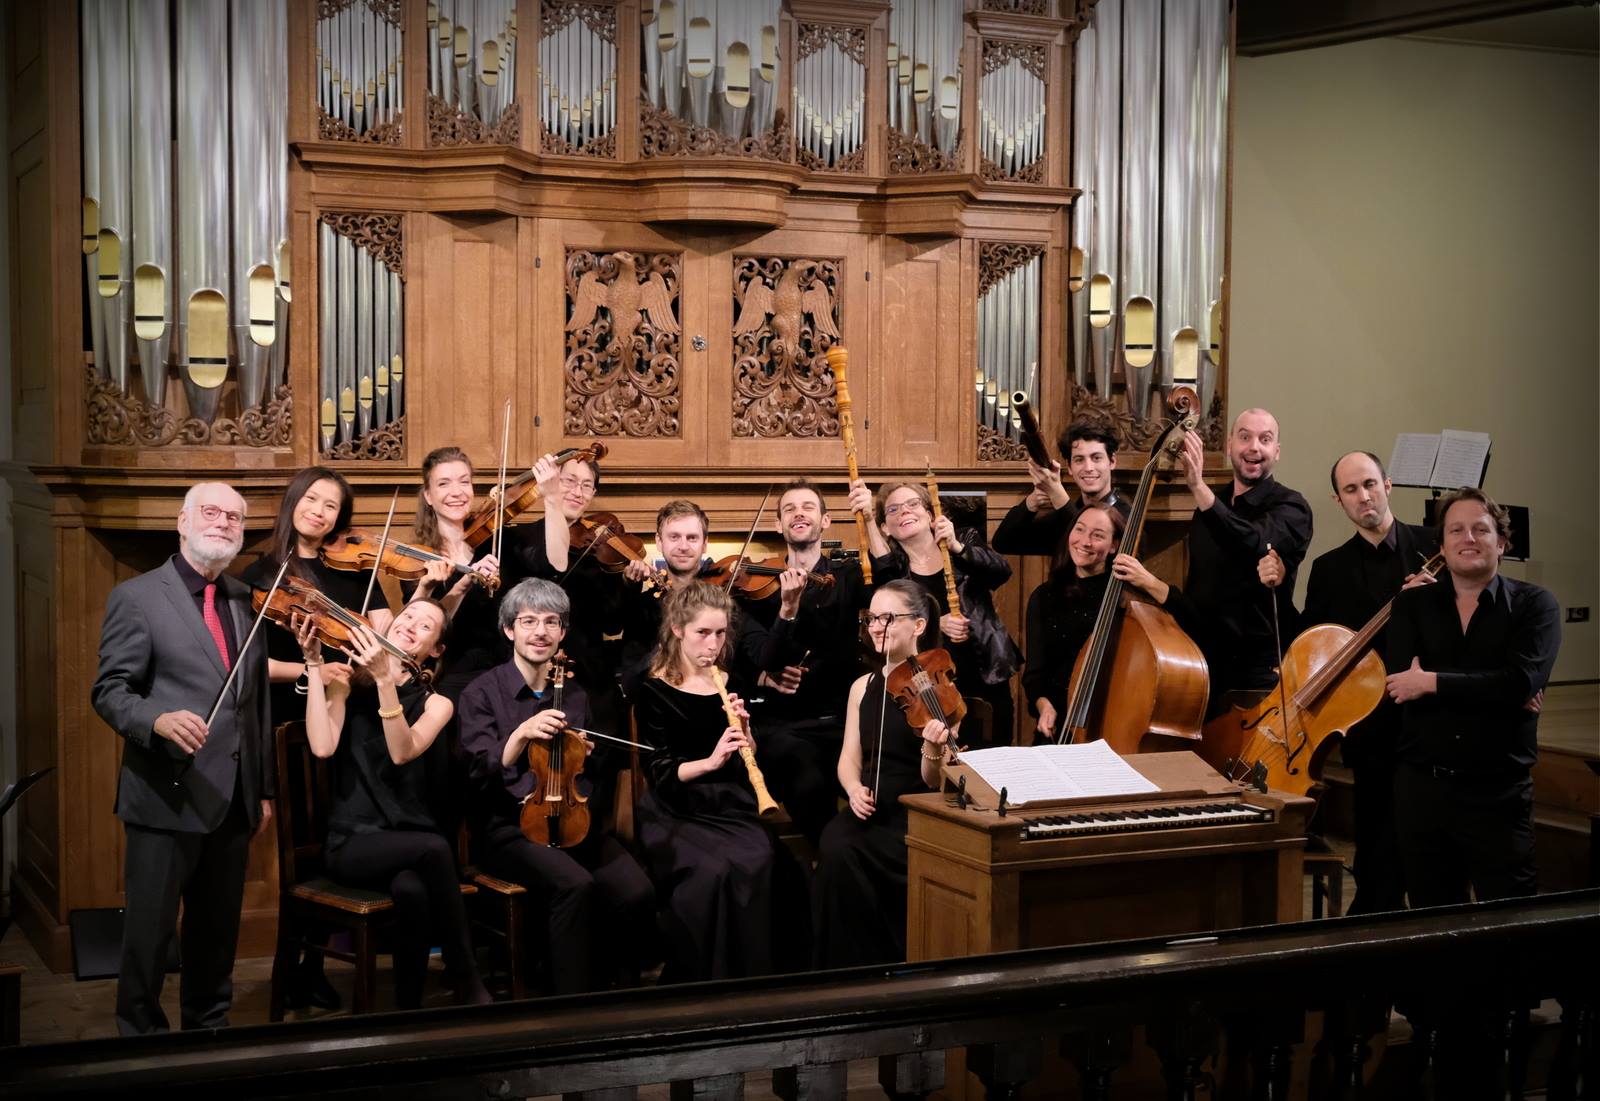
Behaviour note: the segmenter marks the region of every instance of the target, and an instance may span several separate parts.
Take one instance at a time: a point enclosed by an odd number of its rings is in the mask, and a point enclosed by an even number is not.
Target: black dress
[[[1109,570],[1087,577],[1077,577],[1072,565],[1058,570],[1030,595],[1025,617],[1026,665],[1022,679],[1027,704],[1031,713],[1038,715],[1036,701],[1042,697],[1052,704],[1060,721],[1066,710],[1073,667],[1084,644],[1092,634],[1111,574]]]
[[[862,746],[862,780],[870,787],[875,786],[875,811],[864,821],[846,806],[822,833],[819,863],[813,883],[814,966],[826,968],[904,961],[906,953],[907,892],[907,810],[899,801],[902,795],[928,791],[920,773],[922,739],[897,705],[884,699],[882,673],[871,673],[857,714]],[[881,745],[882,771],[877,764]]]
[[[318,558],[299,557],[288,572],[310,582],[342,607],[358,612],[366,596],[371,570],[349,571],[334,569]],[[275,682],[270,685],[271,719],[273,725],[301,720],[305,717],[306,696],[296,692],[294,682]],[[301,663],[305,657],[291,630],[272,624],[263,624],[261,630],[264,635],[269,659],[291,663]],[[269,556],[262,556],[241,573],[240,579],[250,586],[264,591],[271,587],[281,562]],[[349,661],[346,654],[325,646],[322,654],[325,661],[342,662]],[[384,607],[382,593],[375,590],[374,601]]]
[[[467,589],[451,618],[446,647],[434,679],[434,689],[453,703],[459,703],[461,692],[481,673],[510,658],[510,645],[498,623],[499,594],[491,595],[484,585],[473,582]],[[430,594],[439,599],[459,580],[460,575],[454,575]],[[491,553],[492,544],[487,541],[472,555],[474,563]]]
[[[774,970],[774,839],[758,819],[757,804],[744,764],[737,754],[717,770],[688,783],[677,778],[679,764],[708,757],[728,725],[719,697],[686,693],[653,676],[643,680],[634,699],[639,739],[656,748],[647,762],[651,788],[640,800],[636,811],[637,833],[652,880],[668,911],[664,918],[669,953],[667,978],[678,982],[769,974]]]
[[[426,770],[420,759],[397,766],[388,752],[376,689],[367,685],[354,687],[347,702],[345,723],[332,762],[332,800],[325,853],[328,872],[338,882],[391,894],[395,905],[393,948],[397,1003],[401,1009],[419,1006],[430,946],[441,945],[448,979],[459,988],[479,985],[452,845],[438,832],[428,804]],[[424,711],[428,692],[411,682],[399,688],[398,695],[407,723],[415,723]]]

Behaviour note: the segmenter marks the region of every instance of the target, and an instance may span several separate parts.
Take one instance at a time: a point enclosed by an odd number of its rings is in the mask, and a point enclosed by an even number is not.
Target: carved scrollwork
[[[889,142],[889,174],[894,175],[913,175],[957,171],[961,162],[964,133],[959,133],[954,150],[947,154],[891,127],[888,132]]]
[[[612,5],[576,2],[569,0],[545,0],[541,7],[541,37],[549,37],[572,23],[574,19],[581,20],[589,29],[609,43],[616,43],[616,9]]]
[[[1008,174],[997,164],[987,157],[980,155],[980,176],[986,181],[991,181],[1038,184],[1044,182],[1044,161],[1041,156],[1016,173]]]
[[[1026,447],[1019,441],[1013,440],[988,426],[980,424],[977,428],[978,434],[978,460],[984,462],[1015,461],[1026,459],[1028,455]]]
[[[803,59],[831,43],[861,66],[865,65],[867,42],[866,28],[831,24],[801,23],[798,30],[797,59]]]
[[[982,70],[987,74],[1002,68],[1012,60],[1016,60],[1032,75],[1042,81],[1046,78],[1047,64],[1047,53],[1044,43],[1001,39],[984,39]]]
[[[517,101],[503,111],[498,122],[490,126],[459,106],[451,104],[430,92],[427,99],[428,143],[430,147],[442,147],[483,144],[516,146],[520,143],[521,102]]]
[[[369,9],[396,28],[402,27],[402,14],[404,0],[318,0],[317,9],[317,16],[320,21],[330,19],[357,3],[365,3]]]
[[[401,461],[405,456],[405,415],[394,421],[370,430],[365,434],[350,440],[341,442],[320,452],[323,459],[352,460]]]
[[[1127,408],[1125,395],[1115,395],[1107,399],[1074,383],[1072,387],[1071,410],[1073,421],[1090,421],[1110,429],[1117,435],[1124,448],[1149,450],[1173,424],[1173,420],[1166,416],[1152,417],[1136,414]],[[1207,450],[1222,450],[1224,401],[1221,395],[1217,393],[1206,416],[1201,422],[1200,433]]]
[[[1042,16],[1046,14],[1046,0],[983,0],[982,9],[988,11],[1001,11],[1022,14]]]
[[[403,247],[403,216],[399,214],[378,214],[323,212],[320,219],[337,233],[351,240],[381,262],[392,272],[405,279]]]
[[[825,352],[839,340],[840,260],[792,259],[769,257],[741,257],[734,268],[735,323],[733,332],[734,356],[733,428],[735,437],[836,437],[839,431],[833,373],[826,367]]]
[[[982,242],[979,251],[979,297],[983,296],[998,281],[1013,270],[1029,262],[1043,253],[1043,246],[1036,244],[996,242]]]
[[[541,153],[615,159],[616,155],[616,130],[611,131],[599,138],[591,140],[581,148],[576,147],[560,136],[552,133],[547,129],[539,127]]]
[[[680,436],[680,352],[679,295],[683,257],[676,253],[593,252],[569,249],[566,260],[564,281],[569,320],[566,325],[564,429],[567,435],[624,436],[650,438]]]
[[[642,159],[673,157],[730,156],[785,162],[793,161],[793,138],[784,108],[775,110],[773,128],[761,135],[734,139],[712,128],[698,126],[656,106],[643,96],[639,102],[640,118],[640,154]]]
[[[403,112],[397,113],[393,120],[378,125],[363,133],[358,133],[344,122],[329,115],[319,104],[316,108],[319,141],[336,141],[398,146],[402,139]]]
[[[293,398],[289,385],[280,386],[265,408],[246,409],[237,419],[221,417],[209,424],[197,418],[182,418],[169,407],[150,407],[136,395],[124,393],[109,379],[87,366],[85,375],[87,420],[85,442],[99,446],[163,447],[171,444],[264,447],[286,446],[291,442]]]
[[[818,172],[850,173],[859,174],[864,172],[866,164],[865,148],[863,145],[831,165],[825,163],[815,154],[803,147],[797,148],[796,155],[799,164],[811,171]]]

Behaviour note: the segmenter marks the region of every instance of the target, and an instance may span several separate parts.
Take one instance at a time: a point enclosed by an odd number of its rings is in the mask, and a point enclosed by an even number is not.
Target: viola
[[[942,648],[935,648],[910,657],[888,674],[886,690],[905,714],[908,723],[919,736],[928,722],[937,720],[952,730],[966,715],[966,705],[955,682],[956,672],[950,653]]]
[[[527,748],[529,770],[534,779],[533,787],[521,805],[520,826],[524,836],[537,845],[554,848],[569,848],[583,841],[590,829],[590,814],[586,796],[579,792],[576,782],[586,763],[587,747],[580,732],[568,727],[557,732],[548,742],[531,741]],[[564,684],[568,674],[565,653],[557,652],[551,660],[549,674],[553,694],[552,708],[562,710]]]
[[[749,599],[758,600],[764,599],[779,591],[781,575],[789,569],[786,559],[776,557],[755,561],[729,555],[704,568],[698,579],[723,587],[730,587]],[[807,585],[815,584],[820,588],[830,588],[834,583],[834,575],[811,570],[807,576]]]
[[[477,548],[494,536],[497,531],[534,506],[541,496],[534,472],[530,469],[508,483],[502,492],[491,496],[487,502],[470,516],[464,525],[463,538],[472,548]],[[604,458],[609,450],[604,443],[596,442],[581,448],[566,448],[554,453],[553,459],[557,467],[575,459],[594,463]]]
[[[398,661],[413,677],[422,678],[423,670],[417,661],[377,631],[366,617],[344,608],[309,582],[291,575],[285,575],[277,589],[270,594],[270,602],[266,590],[257,589],[252,592],[252,606],[268,619],[287,630],[293,630],[292,621],[296,613],[306,617],[313,623],[317,639],[325,645],[342,650],[355,645],[355,629],[363,627],[373,632],[380,646]]]
[[[376,570],[403,580],[414,581],[423,578],[432,562],[446,562],[454,572],[469,575],[479,580],[492,592],[498,583],[478,573],[470,567],[453,562],[444,555],[421,546],[390,540],[386,542],[369,531],[362,529],[351,529],[319,550],[320,557],[331,568],[349,571]]]

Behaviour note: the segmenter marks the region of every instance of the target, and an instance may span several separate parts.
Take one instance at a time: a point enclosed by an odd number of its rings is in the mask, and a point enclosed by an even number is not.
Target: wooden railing
[[[1137,1027],[1159,1057],[1169,1097],[1189,1097],[1215,1074],[1250,1097],[1286,1097],[1294,1046],[1317,1038],[1305,1030],[1308,1011],[1342,1022],[1324,1037],[1326,1096],[1357,1096],[1372,1013],[1343,1010],[1398,1002],[1416,1017],[1450,1025],[1490,1024],[1451,1060],[1441,1051],[1437,1072],[1453,1069],[1493,1094],[1517,1068],[1507,1046],[1506,1010],[1550,997],[1563,998],[1578,1058],[1592,1064],[1596,945],[1600,940],[1600,892],[1588,891],[1484,905],[1242,930],[1188,939],[1123,942],[841,972],[246,1028],[215,1032],[11,1049],[0,1060],[0,1097],[108,1093],[171,1097],[510,1098],[557,1094],[587,1098],[629,1098],[640,1085],[672,1082],[671,1097],[740,1098],[747,1073],[771,1071],[774,1093],[785,1099],[843,1097],[847,1063],[877,1058],[880,1084],[892,1095],[921,1095],[945,1085],[945,1052],[957,1050],[994,1098],[1015,1096],[1032,1079],[1050,1096],[1149,1096],[1121,1091],[1119,1074],[1141,1058],[1131,1045]],[[1560,1065],[1550,1072],[1550,1096],[1557,1097],[1578,1072]],[[1215,1062],[1224,1032],[1230,1037],[1232,1057]],[[1251,1035],[1249,1059],[1239,1054],[1239,1035]],[[1440,1084],[1436,1097],[1467,1097]]]

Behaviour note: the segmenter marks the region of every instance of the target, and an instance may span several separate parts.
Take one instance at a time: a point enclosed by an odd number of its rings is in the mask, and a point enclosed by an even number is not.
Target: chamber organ
[[[944,486],[989,492],[991,521],[1028,490],[1013,394],[1024,393],[1047,441],[1080,414],[1110,421],[1134,451],[1167,424],[1157,390],[1192,377],[1208,392],[1202,431],[1219,438],[1226,171],[1227,0],[90,0],[65,5],[19,0],[5,14],[30,74],[9,109],[41,136],[11,152],[30,295],[18,312],[17,515],[24,636],[55,639],[55,674],[23,663],[19,705],[34,767],[51,764],[91,810],[71,825],[42,799],[25,823],[18,907],[61,961],[67,911],[116,903],[115,874],[66,860],[69,849],[119,855],[102,730],[86,708],[100,614],[114,581],[170,552],[171,518],[184,487],[200,478],[231,477],[248,495],[254,543],[291,470],[324,460],[357,485],[357,520],[375,524],[433,447],[460,444],[487,469],[499,450],[498,408],[513,401],[509,466],[526,469],[541,453],[606,437],[606,507],[642,531],[665,496],[696,497],[719,532],[744,529],[766,482],[804,471],[841,496],[840,400],[828,350],[851,349],[854,453],[869,483],[934,464]],[[1015,634],[1039,564],[1025,562],[998,601]],[[246,921],[247,948],[272,904],[262,880]],[[1177,516],[1158,495],[1147,545],[1171,546],[1162,524]]]

